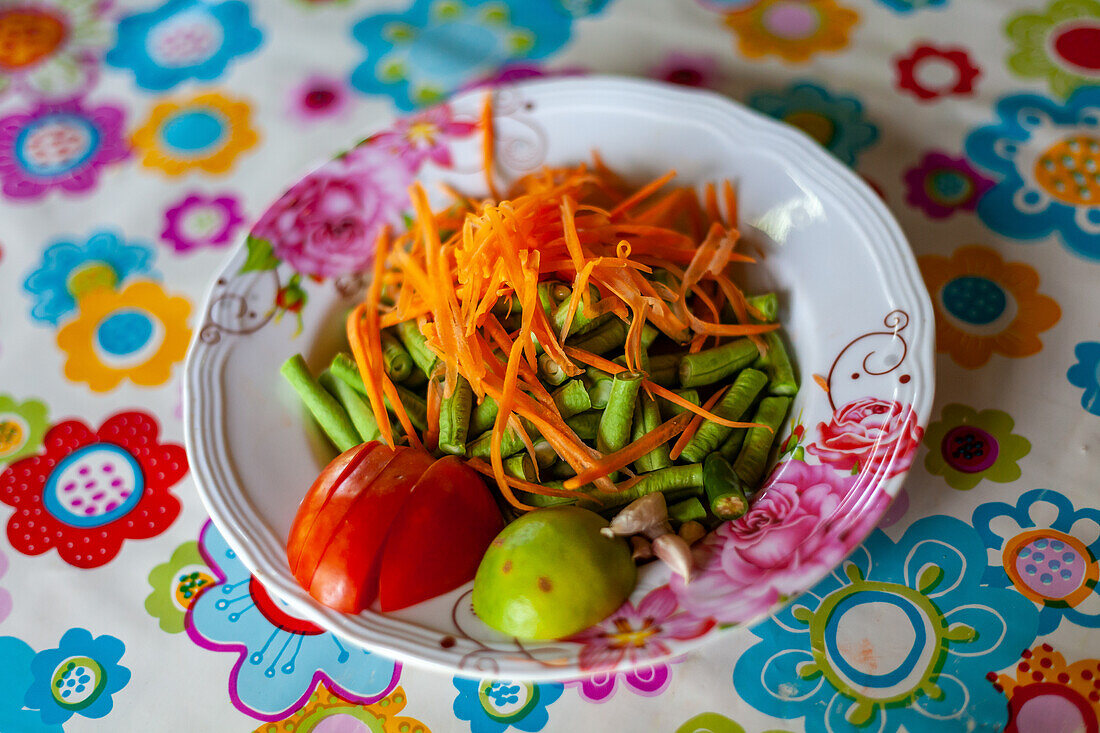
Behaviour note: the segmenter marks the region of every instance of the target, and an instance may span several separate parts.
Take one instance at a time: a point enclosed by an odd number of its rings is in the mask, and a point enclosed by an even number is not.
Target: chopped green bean
[[[684,412],[685,408],[674,402],[668,400],[664,398],[660,398],[658,403],[660,407],[662,417],[665,421]],[[693,389],[674,389],[673,392],[686,401],[696,406],[701,406],[701,399],[697,390]]]
[[[573,379],[566,382],[551,394],[562,418],[567,418],[586,411],[592,407],[590,397],[583,384],[579,379]]]
[[[663,387],[671,387],[677,385],[679,381],[679,368],[682,355],[673,353],[649,357],[648,374],[649,380]]]
[[[535,461],[540,469],[546,469],[553,465],[558,459],[556,452],[549,442],[544,439],[532,442],[535,452]]]
[[[395,331],[415,364],[425,376],[430,377],[437,361],[437,357],[430,349],[415,320],[409,320],[395,325]]]
[[[763,316],[761,322],[768,323],[772,323],[776,321],[778,317],[778,296],[774,293],[767,293],[750,297],[747,300],[748,304]]]
[[[724,379],[750,365],[759,355],[756,345],[747,338],[741,338],[720,346],[690,354],[684,355],[680,363],[680,382],[683,387],[694,387],[711,384]]]
[[[764,370],[769,375],[769,394],[783,396],[792,396],[798,392],[798,383],[787,351],[782,340],[776,332],[767,332],[763,337],[768,351],[762,356],[758,357],[753,365]]]
[[[596,410],[591,410],[586,412],[575,415],[565,420],[566,424],[574,431],[581,440],[590,442],[596,439],[599,425],[602,413]]]
[[[767,397],[761,401],[751,422],[760,423],[768,427],[754,427],[749,430],[744,443],[733,465],[733,469],[742,481],[743,485],[753,487],[757,486],[763,476],[770,450],[780,426],[784,420],[792,400],[788,397]]]
[[[427,406],[425,398],[401,385],[395,385],[400,400],[411,423],[417,430],[424,431],[427,427]],[[390,402],[389,397],[384,397],[386,408],[392,413],[396,415],[396,411]]]
[[[493,427],[498,410],[498,404],[490,395],[485,395],[481,403],[475,406],[472,411],[468,428],[468,436],[478,436]]]
[[[760,392],[769,381],[763,372],[749,368],[741,371],[735,380],[711,412],[719,417],[736,421],[749,409]],[[700,462],[708,455],[719,448],[733,429],[705,419],[682,451],[681,456],[685,461],[693,463]]]
[[[443,396],[440,402],[438,447],[442,451],[451,455],[464,456],[466,452],[466,445],[473,400],[472,388],[464,377],[459,376],[452,394],[448,396]]]
[[[607,405],[601,417],[597,434],[596,443],[597,450],[605,454],[620,450],[629,443],[634,406],[642,381],[641,373],[624,371],[617,374],[613,378],[611,390]]]
[[[748,431],[748,428],[733,428],[727,438],[719,448],[719,453],[728,461],[734,461],[741,449]]]
[[[657,428],[661,422],[659,407],[656,400],[643,392],[638,395],[632,430],[632,440],[635,441]],[[669,448],[668,444],[662,444],[649,453],[643,456],[634,462],[634,468],[639,473],[646,473],[662,469],[672,465],[669,456]]]
[[[585,310],[583,301],[577,305],[573,316],[567,336],[578,336],[591,331],[609,319],[610,314],[589,315]],[[581,296],[576,292],[571,292],[567,298],[556,305],[552,315],[552,321],[554,332],[559,333],[564,326],[572,300]],[[594,288],[589,288],[589,308],[591,308],[598,302],[599,294]]]
[[[709,455],[704,464],[704,490],[710,510],[717,519],[726,520],[735,519],[746,514],[749,504],[741,479],[728,462],[720,453]]]
[[[409,354],[399,340],[387,329],[381,332],[380,337],[383,361],[385,372],[392,380],[399,382],[406,380],[411,373],[414,365]]]
[[[466,445],[466,455],[486,461],[491,459],[491,444],[492,432],[488,431]],[[520,452],[525,446],[517,431],[509,425],[504,431],[501,442],[501,458],[506,458]]]
[[[562,367],[547,353],[543,353],[538,356],[537,362],[538,370],[537,368],[538,375],[543,381],[553,386],[558,386],[570,378]]]
[[[703,490],[703,464],[690,464],[674,466],[642,475],[632,486],[617,492],[603,492],[589,486],[578,489],[589,497],[602,502],[602,508],[610,508],[625,505],[645,495],[659,491],[666,493],[688,489],[692,489],[696,495]]]
[[[342,452],[362,443],[359,434],[343,406],[313,377],[300,354],[296,354],[284,362],[279,371],[294,389],[331,442]]]
[[[648,322],[643,324],[640,341],[643,351],[648,349],[661,334],[659,330],[651,325]]]
[[[605,320],[598,326],[574,340],[568,340],[568,345],[597,354],[604,354],[614,349],[621,349],[625,343],[627,332],[627,325],[617,317],[612,317]]]
[[[327,368],[319,377],[318,381],[325,389],[337,399],[344,408],[359,435],[361,442],[369,442],[381,439],[381,432],[370,406],[363,396],[345,382],[335,377]]]
[[[667,512],[670,519],[681,524],[690,521],[701,521],[707,517],[707,511],[698,497],[690,497],[684,500],[668,506]]]
[[[518,479],[531,482],[536,480],[534,463],[526,453],[519,453],[506,458],[503,462],[504,471],[508,475]]]
[[[609,379],[597,380],[588,390],[591,407],[595,409],[605,409],[609,401],[614,380],[609,375]]]
[[[366,395],[366,390],[357,366],[355,362],[351,357],[344,353],[338,353],[333,359],[328,369],[336,378],[341,380],[361,394]]]
[[[532,493],[516,490],[516,496],[521,502],[540,508],[568,505],[576,503],[576,499]]]
[[[556,304],[560,303],[565,300],[571,295],[572,291],[571,287],[563,283],[555,283],[551,289],[551,297]]]

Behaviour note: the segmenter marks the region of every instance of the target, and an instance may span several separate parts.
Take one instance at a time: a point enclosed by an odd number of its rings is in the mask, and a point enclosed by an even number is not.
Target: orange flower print
[[[972,369],[983,366],[994,353],[1017,358],[1033,355],[1043,349],[1039,334],[1049,329],[1060,319],[1061,309],[1053,299],[1038,292],[1039,276],[1031,266],[1018,262],[1007,262],[993,249],[978,244],[960,247],[949,257],[929,255],[918,258],[918,263],[932,299],[935,312],[937,352],[947,352],[959,366]]]
[[[859,13],[832,0],[761,0],[746,8],[726,15],[725,23],[738,38],[738,48],[744,56],[754,59],[776,54],[786,62],[796,64],[805,62],[820,52],[837,51],[847,46],[852,28],[859,21]]]
[[[1009,702],[1009,721],[1004,733],[1024,733],[1029,730],[1096,732],[1100,723],[1100,659],[1084,659],[1068,664],[1063,656],[1050,645],[1044,643],[1022,653],[1022,659],[1009,674],[988,673],[987,677],[997,691],[1005,693]]]

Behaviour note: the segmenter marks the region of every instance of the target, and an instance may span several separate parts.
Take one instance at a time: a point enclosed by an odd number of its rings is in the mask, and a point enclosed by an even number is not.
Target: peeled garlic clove
[[[664,494],[656,492],[642,497],[630,503],[612,519],[609,529],[616,535],[627,536],[646,532],[651,529],[667,523],[667,506]]]
[[[689,545],[683,538],[676,534],[671,533],[655,538],[651,544],[653,553],[674,571],[682,576],[685,581],[689,581],[692,573],[693,559]]]
[[[653,557],[653,551],[650,542],[643,537],[635,535],[630,538],[633,550],[632,555],[632,559],[636,561],[649,559]]]

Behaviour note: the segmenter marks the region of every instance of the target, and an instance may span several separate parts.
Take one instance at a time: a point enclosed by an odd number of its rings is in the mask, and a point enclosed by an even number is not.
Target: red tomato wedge
[[[332,495],[342,484],[345,479],[369,453],[382,446],[381,442],[372,442],[356,446],[342,453],[325,467],[309,489],[298,508],[291,530],[287,545],[288,551],[288,559],[292,572],[296,573],[301,554],[312,531],[318,512],[329,500]]]
[[[343,476],[340,482],[330,494],[328,500],[314,514],[308,533],[304,536],[295,575],[299,582],[308,589],[318,563],[329,544],[342,529],[345,517],[357,500],[396,458],[411,450],[401,446],[394,450],[379,443],[377,448],[370,450],[352,471]]]
[[[410,498],[393,520],[381,557],[378,600],[382,612],[399,610],[448,592],[473,579],[485,550],[505,525],[496,504],[480,475],[455,456],[447,456],[436,461],[421,477],[412,490]]]
[[[435,460],[429,453],[413,449],[406,449],[399,452],[365,488],[359,489],[346,512],[341,514],[338,530],[334,532],[306,586],[313,597],[326,606],[347,613],[357,613],[373,603],[378,591],[378,580],[383,546],[394,519],[409,498],[413,487]],[[341,494],[339,489],[322,511],[318,521],[326,516]],[[305,566],[306,557],[303,552],[300,570]]]

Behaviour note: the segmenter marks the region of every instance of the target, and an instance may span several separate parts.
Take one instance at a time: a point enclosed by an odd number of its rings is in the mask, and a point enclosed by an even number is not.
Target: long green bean
[[[609,401],[614,380],[608,375],[608,379],[601,379],[596,381],[588,390],[589,398],[591,407],[595,409],[605,409]]]
[[[617,451],[626,446],[630,439],[635,401],[642,382],[641,373],[623,371],[614,376],[607,405],[601,417],[596,439],[597,450],[605,454]]]
[[[690,488],[696,496],[704,489],[703,464],[689,464],[669,467],[640,476],[634,484],[618,492],[603,492],[591,487],[584,487],[580,489],[588,498],[598,501],[603,508],[610,508],[625,505],[645,495],[659,491],[667,494]]]
[[[727,438],[719,448],[719,453],[728,461],[734,461],[741,449],[748,431],[748,428],[733,428]]]
[[[280,370],[283,376],[294,389],[331,442],[342,452],[362,443],[359,434],[343,406],[312,376],[300,354],[296,354],[284,362]]]
[[[466,455],[489,462],[491,455],[491,446],[492,432],[488,431],[466,445]],[[509,425],[502,434],[501,447],[501,458],[506,458],[520,452],[525,446],[517,431]]]
[[[635,409],[631,440],[635,441],[657,428],[661,422],[659,407],[656,400],[643,392],[638,395]],[[662,444],[633,463],[637,473],[646,473],[662,469],[672,465],[669,456],[669,448],[668,444]]]
[[[686,409],[676,403],[663,398],[659,398],[658,403],[660,407],[662,418],[667,420],[680,414]],[[696,406],[701,406],[701,399],[697,390],[693,389],[674,389],[671,391],[686,401]]]
[[[681,360],[679,373],[681,385],[686,388],[712,384],[724,379],[750,365],[759,355],[756,345],[745,337],[713,348],[686,355]]]
[[[741,371],[734,382],[711,412],[720,417],[737,422],[748,409],[769,380],[763,372],[749,368]],[[684,460],[692,463],[701,461],[712,452],[719,448],[734,428],[722,425],[705,419],[694,435],[683,449],[681,455]]]
[[[596,439],[601,418],[602,412],[595,410],[591,410],[573,416],[565,420],[566,423],[577,435],[583,441],[590,442]]]
[[[366,395],[366,390],[357,366],[355,362],[351,357],[344,353],[338,353],[333,359],[328,369],[336,378],[341,380],[361,394]]]
[[[698,497],[690,497],[682,501],[668,505],[667,513],[670,519],[681,524],[690,521],[700,521],[706,518],[707,514],[706,509]]]
[[[526,453],[518,453],[503,460],[503,466],[506,474],[515,478],[530,482],[536,480],[536,474],[534,463]]]
[[[608,320],[610,314],[589,315],[586,311],[582,300],[576,307],[567,336],[578,336],[589,332]],[[572,301],[580,297],[579,293],[574,291],[564,300],[557,304],[552,315],[552,322],[555,333],[559,333],[564,326]],[[598,302],[599,294],[595,288],[589,288],[589,308],[593,307]]]
[[[399,384],[395,386],[400,400],[411,423],[417,430],[422,431],[427,428],[427,407],[426,398],[414,392]],[[396,411],[387,397],[384,403],[390,412],[396,415]]]
[[[466,452],[466,445],[473,401],[473,393],[469,382],[463,377],[459,376],[457,382],[451,395],[442,397],[440,404],[438,448],[451,455],[464,456]]]
[[[761,480],[772,445],[790,406],[792,398],[779,396],[762,399],[751,421],[767,426],[750,428],[740,451],[732,467],[745,486],[756,486]]]

